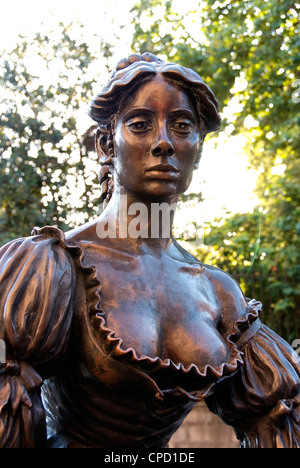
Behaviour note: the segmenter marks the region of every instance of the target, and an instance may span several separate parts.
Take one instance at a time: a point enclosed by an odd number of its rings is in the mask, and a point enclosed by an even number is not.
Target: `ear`
[[[112,142],[110,137],[106,135],[98,128],[95,137],[95,145],[99,160],[102,165],[113,165],[113,153]]]

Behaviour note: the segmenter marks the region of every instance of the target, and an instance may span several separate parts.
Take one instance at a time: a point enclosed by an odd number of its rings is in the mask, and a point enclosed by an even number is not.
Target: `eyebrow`
[[[145,114],[153,115],[154,113],[153,111],[147,108],[141,107],[133,107],[129,109],[123,114],[122,119],[125,120],[133,116],[141,114]]]
[[[172,111],[171,110],[171,115],[175,116],[174,117],[178,116],[178,117],[183,115],[187,116],[190,120],[192,120],[196,122],[197,118],[194,112],[189,109],[185,108],[178,108],[180,109],[176,109]]]
[[[146,107],[133,107],[126,111],[123,116],[123,120],[125,120],[133,116],[138,115],[140,114],[138,113],[152,115],[156,114],[156,112]],[[172,110],[171,109],[170,113],[173,118],[177,116],[179,117],[180,116],[184,115],[190,119],[196,122],[197,118],[195,114],[192,110],[185,108],[180,108]]]

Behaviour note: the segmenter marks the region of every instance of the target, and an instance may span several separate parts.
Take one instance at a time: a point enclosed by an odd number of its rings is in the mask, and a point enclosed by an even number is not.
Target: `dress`
[[[243,447],[279,447],[298,448],[300,444],[299,420],[300,416],[300,367],[293,357],[293,350],[285,341],[260,322],[261,303],[249,299],[247,307],[237,321],[230,321],[224,337],[228,351],[226,361],[215,367],[208,362],[204,368],[199,368],[195,362],[188,366],[158,357],[138,356],[134,349],[121,347],[122,339],[106,326],[105,313],[100,307],[101,283],[93,265],[86,265],[84,251],[80,245],[68,243],[62,231],[52,226],[33,231],[31,237],[12,241],[0,250],[0,338],[6,342],[7,362],[0,364],[0,447],[63,448],[138,448],[153,449],[167,447],[169,440],[198,401],[204,399],[210,409],[233,427]]]

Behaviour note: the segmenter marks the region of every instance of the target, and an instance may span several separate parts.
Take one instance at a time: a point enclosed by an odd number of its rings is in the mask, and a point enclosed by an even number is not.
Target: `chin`
[[[159,181],[159,182],[154,183],[149,186],[144,190],[143,195],[144,198],[148,198],[157,201],[161,200],[162,201],[167,200],[171,198],[175,198],[181,195],[185,191],[180,190],[176,183],[174,184],[169,182],[167,183]]]

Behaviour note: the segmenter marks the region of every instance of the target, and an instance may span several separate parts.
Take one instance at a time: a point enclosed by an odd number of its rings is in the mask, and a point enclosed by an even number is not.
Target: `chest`
[[[98,269],[98,277],[102,283],[101,296],[101,306],[105,313],[107,327],[115,332],[115,336],[122,339],[122,347],[125,351],[129,347],[133,348],[138,356],[148,356],[154,358],[158,356],[162,359],[171,359],[176,363],[180,362],[187,366],[193,362],[201,368],[208,364],[216,366],[225,361],[228,353],[227,347],[217,328],[221,313],[213,288],[200,265],[188,265],[168,259],[143,258],[126,257],[114,259],[102,257]]]

